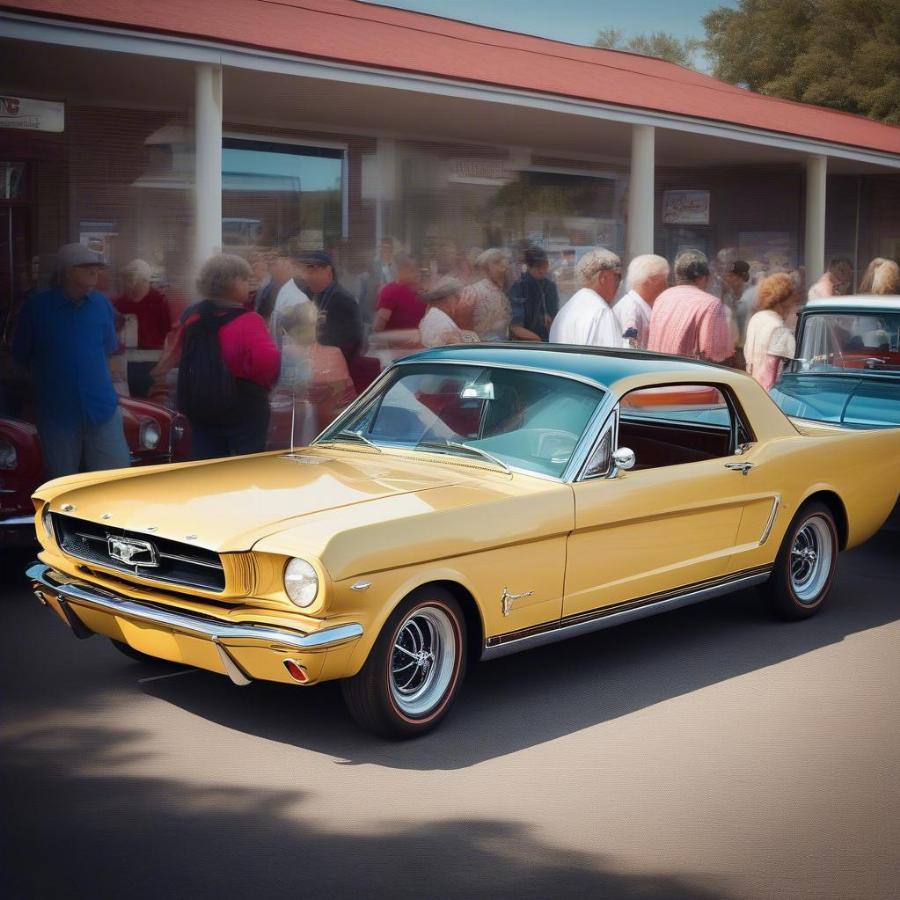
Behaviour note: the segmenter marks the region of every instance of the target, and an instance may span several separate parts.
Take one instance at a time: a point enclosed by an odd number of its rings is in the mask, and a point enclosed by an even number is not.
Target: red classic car
[[[37,429],[33,424],[12,418],[0,418],[0,547],[28,545],[34,541],[32,494],[44,480],[43,459]],[[157,404],[136,398],[122,397],[120,401],[126,438],[130,449],[132,465],[149,465],[188,459],[190,438],[187,422],[183,416]]]

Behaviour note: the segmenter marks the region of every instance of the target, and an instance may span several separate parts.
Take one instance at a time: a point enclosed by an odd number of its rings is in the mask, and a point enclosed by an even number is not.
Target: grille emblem
[[[108,556],[125,564],[137,567],[159,567],[157,550],[154,545],[147,541],[110,536],[107,538]]]

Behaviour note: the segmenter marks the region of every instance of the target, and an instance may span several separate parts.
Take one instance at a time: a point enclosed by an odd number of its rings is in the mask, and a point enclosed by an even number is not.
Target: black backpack
[[[238,405],[238,393],[237,380],[227,368],[221,353],[219,329],[248,311],[241,308],[223,310],[205,299],[197,307],[198,318],[185,326],[177,387],[177,407],[190,421],[206,425],[225,425],[234,420]]]

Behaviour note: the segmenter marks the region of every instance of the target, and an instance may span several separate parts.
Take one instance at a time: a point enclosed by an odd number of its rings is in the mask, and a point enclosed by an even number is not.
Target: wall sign
[[[664,192],[662,220],[664,224],[682,224],[709,225],[710,199],[710,192],[701,190],[673,190]]]
[[[60,133],[64,131],[64,103],[0,95],[0,129],[31,130]]]

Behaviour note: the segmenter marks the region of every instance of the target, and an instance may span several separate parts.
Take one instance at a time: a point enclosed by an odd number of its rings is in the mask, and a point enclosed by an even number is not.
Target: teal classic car
[[[857,296],[811,300],[801,312],[797,332],[797,354],[771,392],[772,398],[788,416],[853,428],[900,427],[900,297]]]

